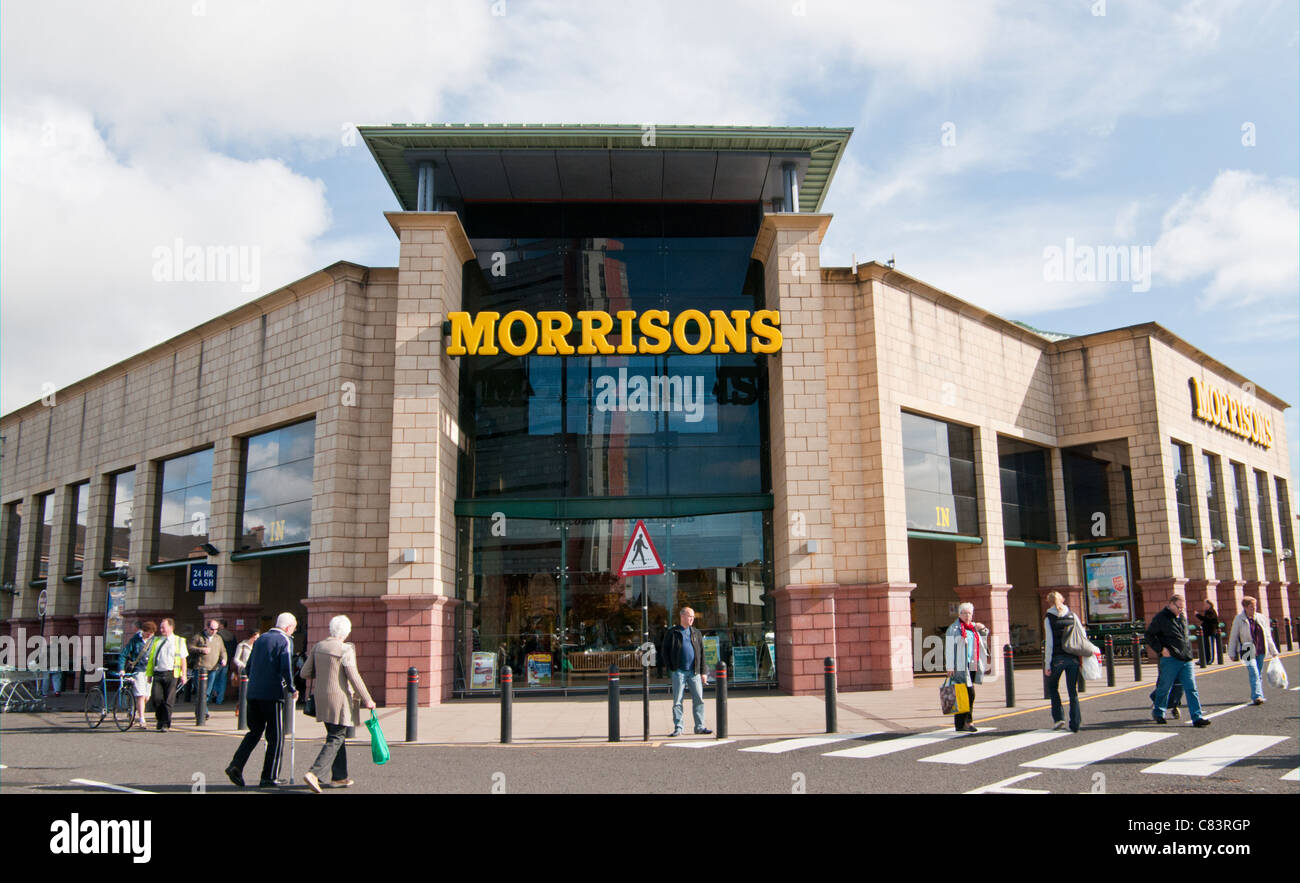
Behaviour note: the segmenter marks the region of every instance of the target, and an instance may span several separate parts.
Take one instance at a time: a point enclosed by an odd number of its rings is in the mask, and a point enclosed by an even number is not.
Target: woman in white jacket
[[[1267,618],[1256,612],[1256,600],[1250,596],[1243,598],[1242,611],[1234,620],[1229,634],[1228,653],[1230,659],[1242,661],[1248,673],[1252,700],[1255,705],[1262,705],[1265,701],[1262,688],[1264,661],[1278,653],[1278,649],[1272,638]]]

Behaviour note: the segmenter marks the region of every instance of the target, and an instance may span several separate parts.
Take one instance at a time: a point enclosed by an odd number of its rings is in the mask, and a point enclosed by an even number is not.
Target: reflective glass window
[[[310,541],[315,421],[309,420],[246,438],[245,443],[245,466],[242,483],[241,508],[241,537],[239,547],[241,551],[306,543]]]
[[[973,451],[973,431],[969,428],[905,412],[901,414],[908,529],[978,536],[979,530]]]
[[[110,477],[110,501],[111,523],[106,537],[104,569],[127,567],[129,558],[135,483],[135,471],[131,469]]]
[[[1050,542],[1054,539],[1054,526],[1055,514],[1053,509],[1049,452],[1042,448],[1014,440],[999,437],[1000,480],[1002,501],[1004,536],[1009,539]]]
[[[1192,539],[1196,539],[1195,519],[1192,507],[1188,459],[1190,455],[1187,446],[1175,442],[1170,445],[1170,460],[1174,473],[1175,491],[1180,533],[1180,537]]]
[[[1268,478],[1264,472],[1256,470],[1255,474],[1257,487],[1257,515],[1259,523],[1259,529],[1260,541],[1262,548],[1272,551],[1276,549],[1271,517],[1272,506],[1270,500],[1270,492]]]
[[[4,561],[2,573],[3,584],[11,591],[17,588],[17,565],[22,518],[22,501],[15,501],[7,505],[7,526],[4,549]]]
[[[84,482],[72,487],[72,505],[70,513],[69,526],[67,570],[65,575],[80,575],[84,569],[85,547],[90,487],[89,482]]]
[[[1129,538],[1136,535],[1131,474],[1126,439],[1117,439],[1062,449],[1067,516],[1071,540],[1090,542],[1115,538]]]
[[[1292,525],[1293,516],[1290,511],[1290,506],[1287,486],[1283,478],[1277,477],[1275,481],[1277,513],[1283,549],[1290,549],[1294,554],[1294,543]]]
[[[49,559],[51,548],[54,513],[53,491],[36,496],[36,518],[39,525],[35,553],[33,557],[33,579],[47,579],[49,571]]]
[[[163,562],[207,557],[201,546],[209,540],[208,522],[210,515],[213,450],[209,448],[165,461],[160,466],[161,474],[159,504],[158,529],[155,546],[156,562]]]

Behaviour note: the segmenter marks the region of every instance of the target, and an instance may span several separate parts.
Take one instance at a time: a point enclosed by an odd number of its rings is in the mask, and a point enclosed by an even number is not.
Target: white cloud
[[[10,98],[0,121],[0,189],[4,194],[4,212],[0,220],[0,288],[0,323],[4,330],[2,408],[5,412],[39,398],[41,383],[65,385],[316,269],[322,262],[311,246],[331,222],[323,183],[302,177],[277,160],[242,161],[193,147],[123,159],[111,151],[87,112],[52,100],[26,102]],[[171,249],[179,237],[186,246],[245,247],[257,256],[257,290],[250,294],[239,281],[172,283],[154,281],[155,249]]]
[[[1186,193],[1164,214],[1161,233],[1154,250],[1156,276],[1173,284],[1209,277],[1199,305],[1205,309],[1230,299],[1236,303],[1249,303],[1276,297],[1294,298],[1300,279],[1300,254],[1296,253],[1300,235],[1300,180],[1286,177],[1273,178],[1238,170],[1221,171],[1205,193]]]

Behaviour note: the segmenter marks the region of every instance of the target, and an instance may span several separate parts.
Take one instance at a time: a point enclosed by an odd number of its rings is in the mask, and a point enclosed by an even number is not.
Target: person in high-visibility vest
[[[152,697],[157,731],[164,732],[169,730],[177,688],[188,680],[186,640],[182,637],[174,634],[174,619],[164,618],[159,625],[159,633],[153,640],[148,652],[145,677],[151,677],[153,682]]]

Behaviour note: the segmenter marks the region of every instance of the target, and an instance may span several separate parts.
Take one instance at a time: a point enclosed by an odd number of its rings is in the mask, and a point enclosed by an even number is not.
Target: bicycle
[[[91,729],[98,728],[111,711],[115,724],[119,730],[125,732],[134,725],[136,718],[136,706],[132,679],[129,674],[115,673],[105,673],[100,669],[103,674],[95,688],[87,692],[83,710],[87,723]],[[117,685],[110,705],[108,682],[115,679]]]

